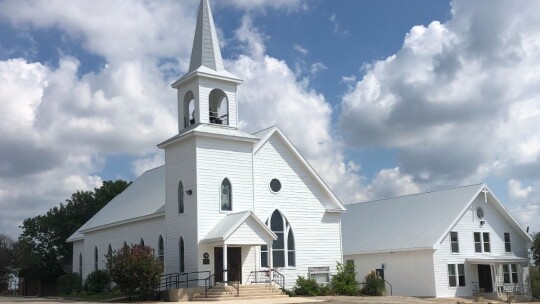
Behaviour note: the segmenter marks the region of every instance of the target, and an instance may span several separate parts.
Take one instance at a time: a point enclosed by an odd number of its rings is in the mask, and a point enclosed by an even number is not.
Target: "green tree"
[[[537,233],[532,234],[533,243],[531,249],[532,259],[535,266],[540,267],[540,232],[535,232]]]
[[[162,271],[161,264],[158,258],[155,257],[152,250],[149,246],[136,245],[129,247],[124,247],[118,250],[113,251],[113,255],[107,256],[107,270],[111,279],[124,294],[130,298],[139,297],[143,300],[147,300],[152,299],[155,295],[155,291],[159,285]]]
[[[331,282],[332,289],[335,294],[340,295],[353,296],[358,295],[359,291],[358,283],[356,280],[356,275],[354,263],[349,262],[344,264],[338,263],[337,266],[337,273],[332,277]]]
[[[10,280],[11,276],[14,272],[14,247],[15,243],[12,238],[4,234],[0,234],[0,291],[6,289]]]
[[[77,191],[64,203],[52,208],[45,214],[24,220],[21,227],[23,231],[19,238],[17,249],[17,267],[20,275],[29,278],[39,278],[43,280],[55,280],[64,273],[64,266],[72,264],[72,243],[66,243],[66,239],[94,215],[111,200],[129,186],[129,182],[118,180],[104,182],[102,186],[91,191]]]

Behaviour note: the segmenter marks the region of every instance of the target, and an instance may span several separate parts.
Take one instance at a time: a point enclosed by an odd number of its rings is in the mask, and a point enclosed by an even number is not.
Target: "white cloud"
[[[435,21],[427,26],[414,26],[406,36],[402,48],[392,56],[365,66],[365,74],[344,97],[342,103],[343,110],[339,120],[346,139],[353,145],[359,147],[383,146],[397,151],[400,170],[403,174],[410,175],[425,188],[445,187],[481,181],[488,176],[506,179],[540,179],[540,171],[532,169],[540,166],[540,136],[537,131],[540,127],[540,74],[536,68],[540,63],[540,22],[533,12],[540,10],[540,2],[524,1],[518,7],[506,1],[493,1],[488,12],[476,2],[458,0],[452,3],[452,18],[445,24]]]
[[[336,14],[334,13],[329,17],[329,21],[331,22],[333,28],[333,32],[338,35],[341,36],[348,36],[349,32],[348,30],[342,30],[338,23]]]
[[[531,192],[533,190],[531,186],[523,187],[521,181],[513,179],[512,179],[508,181],[508,189],[509,195],[511,199],[522,199],[527,198],[527,197]]]
[[[313,75],[314,75],[320,72],[321,71],[326,70],[328,69],[326,65],[323,65],[325,64],[321,62],[317,62],[311,65],[310,73]]]
[[[246,10],[263,10],[267,8],[278,9],[285,9],[290,11],[303,10],[307,10],[309,5],[303,0],[275,0],[271,1],[261,0],[221,0],[218,5],[232,5],[238,8]],[[218,4],[217,0],[215,4]]]
[[[310,51],[305,48],[297,44],[293,44],[293,49],[303,55],[307,55],[309,52]]]

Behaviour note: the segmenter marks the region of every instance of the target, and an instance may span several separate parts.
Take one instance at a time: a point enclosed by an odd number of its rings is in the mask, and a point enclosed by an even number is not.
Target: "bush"
[[[337,265],[337,274],[332,277],[331,282],[332,292],[337,295],[354,296],[359,294],[358,282],[356,280],[356,276],[355,267],[353,263],[347,263],[343,264],[339,263]]]
[[[110,282],[110,278],[108,272],[104,270],[99,270],[91,272],[87,277],[84,284],[84,291],[90,294],[98,294],[103,292],[107,289]]]
[[[114,251],[112,255],[107,257],[107,269],[112,280],[123,293],[130,298],[137,296],[144,300],[151,299],[155,296],[155,291],[159,285],[159,282],[162,271],[161,265],[158,259],[154,256],[150,247],[138,245],[133,245],[130,247],[124,247],[119,250]]]
[[[531,266],[530,270],[531,286],[531,290],[533,298],[538,299],[536,300],[540,299],[540,269],[536,267]]]
[[[82,290],[81,277],[78,273],[69,273],[63,275],[59,277],[58,281],[59,289],[61,295],[69,295],[73,293],[77,293],[81,291]]]
[[[301,276],[298,276],[295,287],[294,287],[293,291],[295,295],[310,296],[316,296],[320,295],[320,290],[319,285],[315,279],[313,278],[305,278]]]
[[[365,284],[361,292],[362,292],[363,295],[380,296],[384,295],[385,287],[385,283],[383,279],[379,277],[379,276],[375,271],[371,271],[365,278]]]

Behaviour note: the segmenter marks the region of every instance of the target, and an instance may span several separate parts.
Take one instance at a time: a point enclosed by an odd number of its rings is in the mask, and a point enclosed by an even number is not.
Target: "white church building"
[[[202,279],[212,274],[216,274],[216,281],[240,281],[242,285],[251,283],[257,275],[256,271],[266,270],[271,278],[278,275],[284,277],[287,289],[294,285],[297,277],[311,275],[322,281],[329,281],[329,273],[335,272],[337,262],[342,262],[341,230],[341,214],[345,209],[338,199],[282,132],[275,125],[250,135],[238,129],[238,105],[236,91],[242,80],[225,70],[208,0],[202,0],[200,4],[189,71],[171,85],[178,92],[178,133],[157,146],[165,151],[165,165],[145,172],[72,235],[68,241],[73,243],[73,271],[81,274],[84,279],[91,272],[105,267],[105,255],[127,244],[144,244],[152,247],[164,266],[164,273],[191,273],[190,278]]]

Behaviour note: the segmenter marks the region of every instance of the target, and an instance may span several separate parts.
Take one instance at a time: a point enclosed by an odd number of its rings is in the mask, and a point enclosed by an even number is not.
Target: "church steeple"
[[[201,66],[204,66],[212,69],[216,71],[223,71],[224,69],[219,43],[213,19],[208,0],[201,0],[199,8],[195,33],[192,50],[190,66],[188,73],[192,72]]]
[[[236,128],[238,124],[236,96],[236,88],[243,81],[226,70],[225,70],[212,14],[208,0],[201,0],[198,15],[192,50],[190,65],[188,72],[174,83],[172,87],[178,90],[178,120],[179,131],[197,124],[210,124],[226,126]]]

